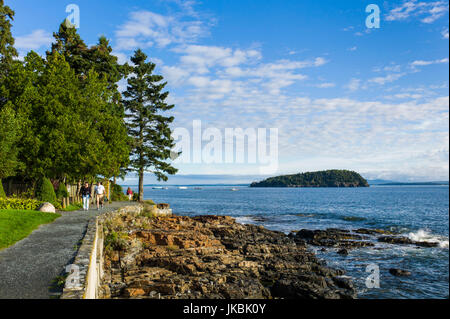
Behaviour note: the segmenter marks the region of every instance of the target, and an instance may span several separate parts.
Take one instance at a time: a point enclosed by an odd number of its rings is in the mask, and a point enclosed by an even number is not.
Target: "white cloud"
[[[327,82],[325,83],[321,83],[316,85],[316,87],[321,88],[331,88],[336,86],[335,83]]]
[[[356,46],[349,48],[348,51],[356,51],[357,50],[357,46]]]
[[[356,78],[352,78],[348,84],[344,87],[351,91],[356,91],[360,88],[361,82],[361,80]]]
[[[413,67],[422,66],[426,66],[430,65],[435,64],[449,63],[449,59],[447,58],[442,58],[444,59],[433,60],[429,61],[431,60],[426,61],[424,60],[417,60],[411,63],[412,68]]]
[[[227,48],[214,46],[189,45],[187,46],[177,48],[173,51],[181,54],[180,61],[182,65],[189,69],[193,70],[198,73],[208,73],[212,67],[217,67],[233,68],[245,63],[254,62],[261,58],[261,53],[255,49],[245,50]]]
[[[394,82],[406,74],[402,73],[396,73],[394,74],[389,74],[385,76],[372,78],[368,80],[369,83],[373,83],[381,85],[385,85],[383,84]]]
[[[446,28],[442,30],[441,34],[443,38],[448,40],[449,38],[449,30],[450,29]]]
[[[52,44],[53,39],[52,35],[44,30],[40,29],[34,31],[30,34],[24,36],[20,36],[16,37],[15,42],[15,46],[17,49],[28,50],[37,50],[43,47],[48,47]]]
[[[424,168],[428,172],[433,169],[436,174],[448,174],[448,163],[444,160],[448,151],[445,146],[448,141],[448,96],[429,99],[419,103],[416,99],[398,103],[389,103],[342,98],[329,98],[313,99],[297,95],[292,97],[281,94],[274,96],[261,88],[250,92],[243,90],[225,94],[222,100],[209,100],[206,95],[200,96],[195,92],[178,100],[179,116],[175,116],[177,126],[188,127],[192,117],[186,118],[186,110],[196,119],[201,119],[205,127],[214,127],[222,130],[227,127],[253,127],[268,128],[273,127],[279,129],[279,141],[280,171],[289,173],[293,171],[323,169],[342,165],[363,172],[381,172],[388,171],[417,176],[417,168]],[[228,169],[218,166],[210,167],[218,172],[226,173]],[[248,167],[236,168],[235,173],[244,173]]]
[[[200,95],[205,94],[216,99],[223,98],[224,94],[229,94],[238,90],[245,90],[250,91],[261,88],[273,95],[280,94],[281,90],[299,81],[305,80],[307,76],[298,71],[307,68],[313,68],[322,66],[328,62],[322,56],[305,60],[291,60],[285,59],[263,64],[261,51],[256,49],[234,49],[225,47],[198,45],[179,45],[171,50],[179,55],[178,64],[161,68],[164,75],[171,85],[188,87],[194,87],[195,92]],[[219,89],[219,85],[224,85],[223,89]]]
[[[446,1],[420,2],[416,0],[408,0],[403,2],[403,4],[389,11],[388,15],[386,17],[386,21],[396,21],[403,20],[407,19],[411,17],[421,17],[421,22],[426,23],[432,23],[444,15],[448,10],[448,2]]]
[[[150,11],[135,11],[130,14],[130,19],[116,31],[117,43],[116,48],[128,50],[140,47],[145,48],[155,46],[163,48],[173,44],[178,44],[191,43],[208,34],[209,26],[202,21],[190,18],[180,19],[178,17],[158,14]]]

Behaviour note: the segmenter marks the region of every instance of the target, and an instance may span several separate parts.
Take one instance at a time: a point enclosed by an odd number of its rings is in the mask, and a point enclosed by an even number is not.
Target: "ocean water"
[[[329,266],[345,270],[347,276],[352,276],[360,298],[449,298],[449,190],[448,186],[375,186],[368,188],[262,188],[234,187],[238,191],[232,191],[232,186],[202,186],[200,190],[190,186],[186,190],[170,185],[167,189],[155,189],[145,186],[144,197],[159,203],[169,203],[175,214],[190,216],[206,214],[225,215],[235,217],[238,222],[262,225],[269,229],[288,233],[292,230],[338,228],[353,230],[359,228],[372,228],[389,230],[415,240],[426,241],[439,241],[440,246],[435,248],[422,248],[378,243],[374,237],[375,248],[371,247],[351,250],[348,256],[342,256],[336,253],[336,249],[329,249],[321,253],[320,248],[312,247],[318,257],[326,261]],[[367,288],[366,283],[367,277],[374,274],[368,271],[368,265],[376,265],[379,270],[380,288]],[[411,271],[411,277],[394,277],[389,272],[389,268],[399,268]]]

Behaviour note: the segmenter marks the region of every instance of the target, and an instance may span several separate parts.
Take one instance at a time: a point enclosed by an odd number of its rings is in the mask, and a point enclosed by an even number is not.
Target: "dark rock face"
[[[383,236],[378,238],[378,241],[388,243],[395,244],[399,244],[403,245],[408,244],[413,244],[413,241],[411,240],[407,237],[388,236],[387,236]]]
[[[405,245],[415,245],[421,247],[435,247],[439,246],[439,242],[430,242],[422,241],[424,242],[414,241],[412,240],[407,237],[395,236],[383,236],[378,238],[378,241],[387,243]]]
[[[349,253],[347,249],[344,248],[337,251],[337,253],[341,255],[348,255]]]
[[[345,230],[330,228],[325,230],[311,230],[303,229],[296,233],[295,240],[303,240],[312,245],[317,246],[344,248],[369,247],[374,246],[374,244],[365,240],[367,238],[358,234],[352,234],[349,230]]]
[[[338,249],[337,253],[344,255],[348,255],[348,250],[357,248],[368,247],[373,247],[376,245],[370,241],[377,240],[384,243],[403,245],[415,245],[421,247],[435,247],[439,246],[439,242],[414,241],[407,237],[401,236],[394,236],[391,232],[377,229],[367,229],[363,228],[351,231],[342,229],[329,228],[325,230],[313,230],[303,229],[297,232],[292,232],[288,235],[298,243],[306,243],[311,245]]]
[[[389,269],[390,274],[392,274],[394,276],[411,276],[411,272],[406,270],[398,269],[394,268],[390,268],[392,269]]]
[[[105,242],[105,273],[102,291],[103,298],[164,298],[168,299],[217,298],[310,298],[323,299],[356,298],[356,292],[351,281],[343,277],[344,271],[326,267],[306,246],[305,241],[300,238],[291,238],[280,232],[271,231],[259,226],[238,224],[231,217],[201,216],[192,218],[175,216],[150,218],[143,216],[134,217],[120,216],[106,225],[106,238],[114,238],[108,234],[121,231],[123,236],[118,235],[126,242],[119,251],[110,248],[119,246]]]
[[[374,235],[378,235],[382,234],[387,235],[391,235],[392,233],[388,231],[384,230],[376,229],[371,229],[362,228],[354,230],[354,232],[359,234]]]

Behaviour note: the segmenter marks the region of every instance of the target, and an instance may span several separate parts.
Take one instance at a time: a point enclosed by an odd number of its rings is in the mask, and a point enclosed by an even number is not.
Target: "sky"
[[[184,128],[190,133],[190,144],[177,145],[185,157],[176,159],[173,164],[179,169],[178,177],[170,177],[168,183],[234,183],[248,182],[269,175],[279,175],[327,169],[348,169],[357,171],[367,178],[406,181],[449,180],[449,50],[448,1],[307,0],[213,0],[203,1],[159,0],[97,1],[25,0],[5,0],[16,13],[12,31],[21,57],[31,50],[44,54],[53,41],[52,34],[69,14],[65,8],[70,4],[78,5],[80,14],[79,33],[88,45],[95,44],[99,36],[106,35],[121,63],[127,62],[137,48],[141,48],[157,66],[155,71],[163,76],[168,83],[169,102],[175,104],[173,129]],[[258,141],[269,141],[269,128],[277,128],[276,169],[270,172],[261,170],[264,163],[259,156],[255,164],[244,153],[244,162],[206,161],[207,155],[199,161],[192,160],[196,151],[207,152],[206,144],[215,139],[220,139],[213,151],[226,156],[225,128],[260,129],[268,131],[266,138],[258,136]],[[368,28],[366,6],[376,4],[380,10],[380,28]],[[200,121],[204,140],[199,144],[195,142],[194,121]],[[124,182],[131,184],[136,183],[136,177],[130,174]],[[152,183],[156,180],[148,173],[145,182]],[[245,152],[252,141],[244,139]],[[236,147],[232,154],[237,158],[240,151]],[[120,88],[126,90],[126,81],[121,81]]]

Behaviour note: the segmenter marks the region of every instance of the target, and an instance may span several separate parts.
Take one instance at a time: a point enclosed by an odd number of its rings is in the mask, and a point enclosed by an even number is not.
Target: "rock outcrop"
[[[105,224],[105,273],[101,293],[102,298],[164,298],[168,299],[215,298],[311,298],[322,299],[356,298],[356,292],[351,281],[344,276],[344,271],[329,268],[314,255],[306,246],[306,241],[258,226],[237,224],[231,217],[209,216],[201,216],[192,218],[176,216],[164,217],[131,216],[124,215],[113,218]]]
[[[409,271],[395,268],[391,268],[390,270],[389,268],[389,273],[393,275],[394,276],[411,276],[411,272]]]

